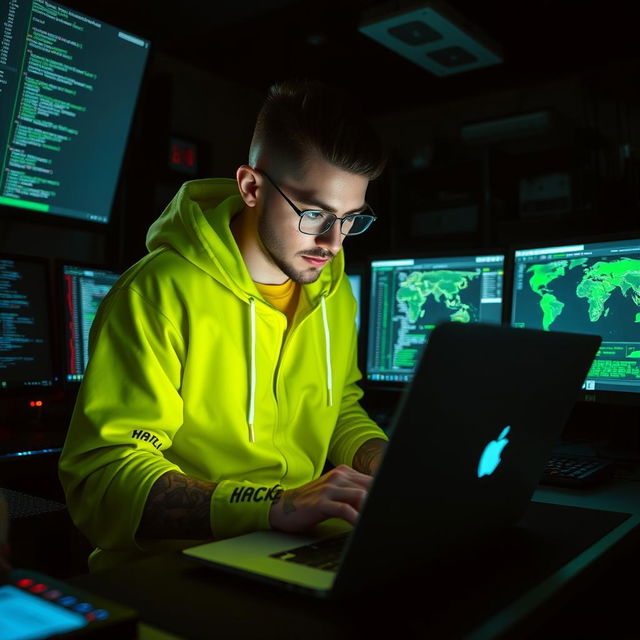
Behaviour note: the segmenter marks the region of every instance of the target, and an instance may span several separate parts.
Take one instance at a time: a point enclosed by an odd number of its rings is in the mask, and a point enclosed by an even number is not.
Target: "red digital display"
[[[170,138],[170,145],[169,164],[170,168],[181,173],[189,174],[193,175],[197,173],[197,144],[178,138]]]

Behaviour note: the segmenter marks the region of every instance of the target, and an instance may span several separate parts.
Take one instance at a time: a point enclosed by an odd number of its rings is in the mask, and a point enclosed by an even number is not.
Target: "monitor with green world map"
[[[585,242],[513,250],[514,267],[510,322],[512,326],[535,328],[546,330],[596,334],[602,336],[602,344],[584,383],[585,399],[636,401],[640,398],[640,239],[619,239]]]
[[[505,255],[493,253],[461,255],[386,258],[370,260],[369,311],[366,368],[366,381],[402,386],[412,379],[419,355],[431,332],[436,325],[447,321],[501,323]]]

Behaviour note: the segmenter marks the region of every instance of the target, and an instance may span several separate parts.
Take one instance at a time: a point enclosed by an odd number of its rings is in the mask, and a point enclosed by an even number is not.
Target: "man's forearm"
[[[170,471],[161,476],[154,484],[147,499],[137,533],[141,538],[164,539],[205,539],[213,537],[210,521],[210,505],[213,492],[217,485],[187,476],[178,472]]]
[[[377,470],[386,449],[387,441],[381,438],[372,438],[361,445],[354,456],[352,465],[355,470],[366,474],[373,475]]]

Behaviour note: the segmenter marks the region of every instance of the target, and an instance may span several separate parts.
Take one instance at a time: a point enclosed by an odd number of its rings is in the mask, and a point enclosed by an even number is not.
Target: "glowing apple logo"
[[[510,430],[510,426],[506,426],[500,434],[497,440],[490,441],[485,448],[480,458],[478,466],[477,474],[479,478],[488,475],[492,474],[501,462],[501,454],[503,450],[509,442],[506,437]]]

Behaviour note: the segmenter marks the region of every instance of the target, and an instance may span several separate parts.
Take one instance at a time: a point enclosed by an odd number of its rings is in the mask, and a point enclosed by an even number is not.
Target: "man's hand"
[[[280,498],[272,504],[270,511],[270,522],[272,529],[288,532],[301,532],[329,518],[341,518],[351,524],[355,524],[373,478],[345,465],[340,465],[318,478],[300,487],[284,491]]]

